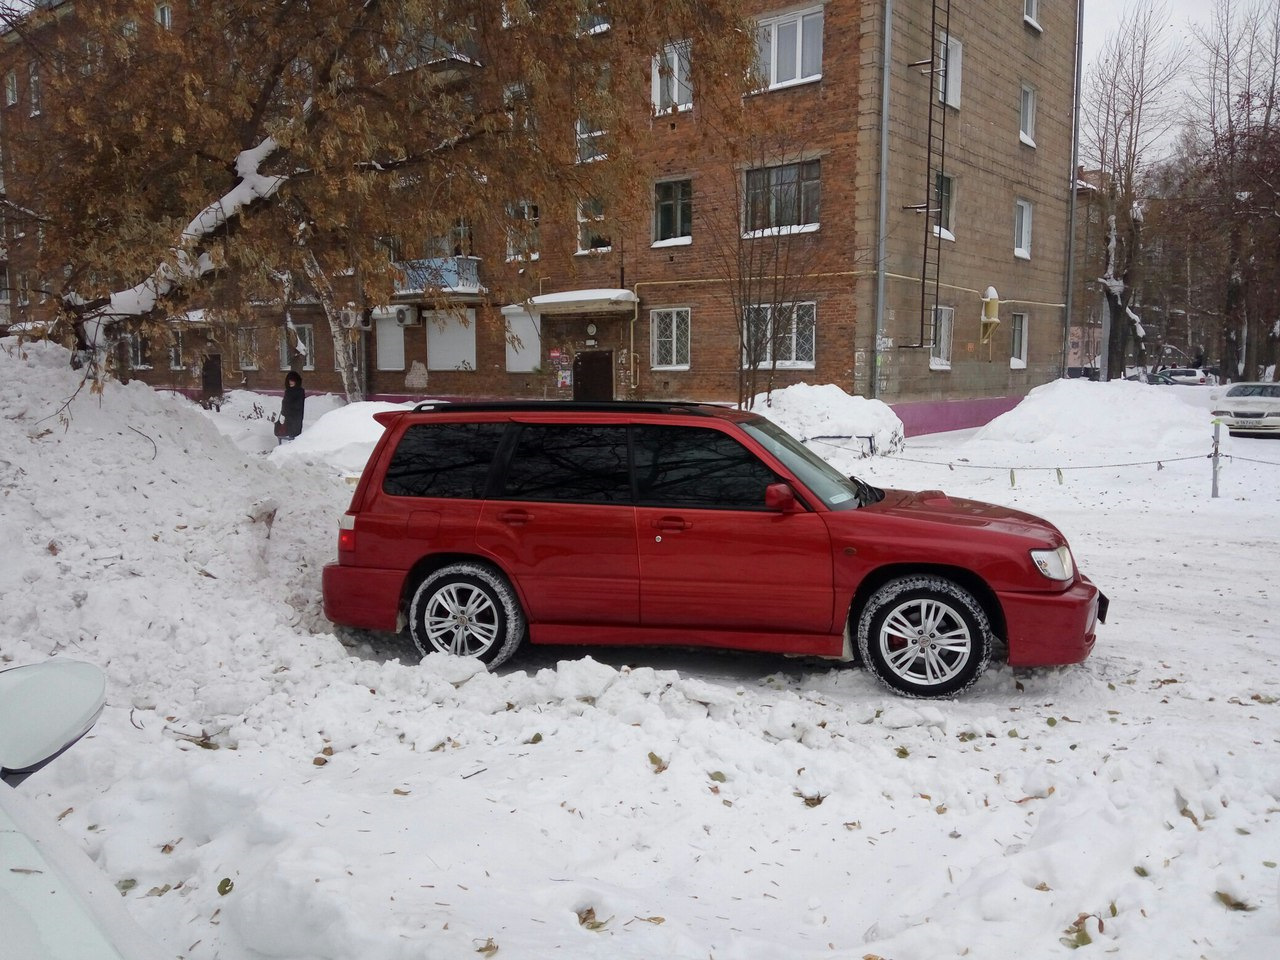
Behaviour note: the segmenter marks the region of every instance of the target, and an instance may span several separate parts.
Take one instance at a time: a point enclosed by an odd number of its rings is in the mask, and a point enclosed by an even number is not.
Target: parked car
[[[1198,368],[1178,367],[1171,367],[1158,371],[1177,384],[1194,385],[1211,385],[1209,375],[1203,370]],[[1212,382],[1216,384],[1216,378]]]
[[[1176,382],[1164,373],[1158,372],[1148,372],[1128,375],[1125,379],[1129,381],[1135,381],[1155,385],[1172,385]]]
[[[56,659],[0,671],[0,788],[0,847],[3,851],[4,870],[0,870],[0,913],[4,918],[1,955],[23,960],[160,960],[167,956],[127,913],[117,890],[75,843],[16,786],[78,740],[93,726],[104,705],[105,678],[97,666],[75,661]]]
[[[1220,398],[1216,398],[1216,405],[1212,412],[1215,417],[1220,417],[1231,435],[1244,434],[1280,434],[1280,383],[1268,382],[1244,382],[1231,385]]]
[[[521,643],[703,645],[862,661],[887,687],[912,696],[952,696],[976,681],[998,644],[1012,665],[1071,664],[1088,657],[1108,601],[1076,568],[1067,540],[1052,524],[1023,512],[934,492],[883,490],[844,476],[776,425],[756,414],[698,403],[520,403],[432,405],[376,414],[384,429],[339,525],[338,560],[323,571],[324,609],[330,621],[366,630],[408,630],[422,655],[440,650],[502,664]]]

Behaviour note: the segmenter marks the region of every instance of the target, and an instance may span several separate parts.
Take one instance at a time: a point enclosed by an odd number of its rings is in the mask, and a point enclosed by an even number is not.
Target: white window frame
[[[5,75],[5,106],[15,106],[19,101],[19,92],[17,74],[16,70],[8,70]]]
[[[171,371],[184,370],[183,357],[183,331],[180,329],[172,329],[170,332],[171,338],[169,349],[169,367]]]
[[[154,12],[155,21],[162,29],[169,30],[172,28],[173,18],[173,10],[172,5],[165,3],[155,5]]]
[[[687,307],[675,307],[650,310],[651,342],[651,370],[690,370],[691,309]]]
[[[958,38],[945,32],[941,33],[940,42],[943,53],[943,62],[939,65],[937,87],[937,99],[948,106],[959,109],[961,105],[962,71],[963,63],[963,44]]]
[[[823,6],[816,6],[757,21],[757,45],[756,68],[764,90],[773,90],[821,80],[824,37]],[[794,28],[793,50],[795,76],[780,80],[778,76],[779,34]],[[804,54],[806,37],[812,37],[816,31],[818,62],[814,70],[810,64],[810,72],[805,72]]]
[[[1035,128],[1037,101],[1037,93],[1035,88],[1025,84],[1021,84],[1020,103],[1019,139],[1022,144],[1035,148]]]
[[[747,307],[749,325],[752,313],[763,319],[767,326],[764,355],[757,359],[756,368],[773,367],[780,369],[814,369],[816,365],[817,332],[816,301],[796,301],[776,304],[754,304]],[[790,358],[779,358],[774,363],[773,350],[776,337],[774,328],[778,311],[788,311],[788,329],[779,342],[789,347]],[[808,325],[809,351],[811,358],[807,360],[796,360],[797,348],[800,338],[798,334],[797,313],[806,309],[810,316]],[[749,367],[749,360],[744,349],[743,368]]]
[[[656,114],[687,111],[692,109],[693,99],[691,72],[691,40],[682,40],[665,46],[660,54],[652,60],[652,104]]]
[[[536,261],[540,259],[540,217],[538,205],[527,201],[519,201],[508,205],[507,212],[509,219],[516,223],[522,223],[527,226],[522,230],[513,225],[508,227],[506,234],[506,262]]]
[[[149,339],[137,332],[126,334],[128,343],[130,368],[134,370],[149,370],[153,368],[149,358],[151,353]]]
[[[575,122],[576,163],[589,163],[607,159],[608,155],[603,142],[608,130],[599,127],[598,123],[592,117],[579,117]]]
[[[1014,253],[1017,258],[1031,260],[1031,253],[1033,222],[1033,202],[1018,198],[1015,202],[1014,237]]]
[[[692,244],[692,178],[682,177],[658,181],[654,184],[654,198],[653,241],[651,246],[655,248]],[[665,186],[677,185],[683,183],[688,184],[689,196],[689,208],[687,220],[682,212],[684,206],[678,194],[672,201],[675,211],[674,221],[676,230],[687,229],[685,233],[678,232],[669,237],[661,237],[661,206],[667,201],[662,201],[659,196],[659,191]]]
[[[1024,11],[1023,20],[1025,24],[1031,27],[1038,32],[1042,32],[1042,28],[1038,21],[1039,4],[1039,0],[1024,0]]]
[[[294,350],[293,346],[295,339],[301,340],[306,350],[302,371],[315,371],[315,343],[314,330],[311,324],[294,323],[291,328],[286,325],[281,332],[280,345],[280,371],[287,371],[291,369]]]
[[[954,307],[935,304],[933,311],[931,338],[931,348],[929,364],[931,370],[946,371],[951,370],[954,326]]]
[[[37,62],[33,61],[28,65],[29,79],[29,87],[28,91],[30,104],[30,114],[33,117],[41,114],[41,92],[39,66]]]
[[[1026,369],[1028,358],[1028,314],[1021,312],[1011,313],[1010,322],[1010,369]]]
[[[249,328],[237,328],[236,336],[237,359],[239,367],[242,371],[256,371],[260,369],[258,347],[258,328]]]
[[[600,238],[608,241],[605,245],[584,247],[583,242],[586,235],[584,232],[589,224],[601,224],[605,218],[603,206],[599,201],[592,199],[577,202],[576,209],[576,215],[578,227],[577,234],[577,250],[576,255],[585,255],[606,253],[612,250],[611,238],[607,238],[600,234]],[[586,206],[593,203],[599,210],[598,214],[587,214]]]
[[[743,239],[811,232],[819,230],[821,217],[821,158],[745,170],[744,223]],[[787,214],[779,215],[780,207],[793,199],[797,223],[780,222]],[[768,226],[752,227],[761,202],[767,202]],[[795,167],[794,197],[789,197],[785,171]],[[803,176],[809,166],[817,170],[817,176],[807,180]],[[762,189],[753,188],[752,178],[767,180]],[[815,196],[806,192],[806,185],[814,185]]]
[[[955,177],[944,172],[937,172],[935,176],[935,184],[934,201],[941,204],[933,230],[935,235],[945,240],[955,242],[954,230],[955,224]],[[939,188],[944,179],[947,183],[949,188],[946,194],[946,203],[942,203],[942,197]]]

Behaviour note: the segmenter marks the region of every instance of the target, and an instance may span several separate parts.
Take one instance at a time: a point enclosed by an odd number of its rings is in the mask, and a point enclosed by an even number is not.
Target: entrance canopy
[[[534,296],[525,303],[530,313],[548,314],[606,311],[632,312],[638,299],[635,293],[623,288],[597,288],[565,291]]]

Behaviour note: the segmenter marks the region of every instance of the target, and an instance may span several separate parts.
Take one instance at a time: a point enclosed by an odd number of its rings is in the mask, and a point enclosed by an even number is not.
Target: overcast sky
[[[1108,35],[1118,27],[1123,13],[1133,5],[1133,0],[1084,0],[1084,63],[1087,70],[1104,46]],[[1170,32],[1170,37],[1184,43],[1191,39],[1187,26],[1189,22],[1206,23],[1214,5],[1214,0],[1155,0],[1161,3],[1167,11],[1173,28]]]

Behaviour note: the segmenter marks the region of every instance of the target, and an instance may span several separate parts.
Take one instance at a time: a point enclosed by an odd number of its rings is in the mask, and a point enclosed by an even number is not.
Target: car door
[[[494,557],[515,579],[531,623],[636,626],[639,618],[638,562],[635,539],[635,512],[631,501],[626,424],[580,424],[520,422],[498,485],[483,506],[476,534],[477,547]]]
[[[765,488],[780,478],[771,467],[738,439],[713,427],[638,424],[632,428],[637,498],[636,521],[640,568],[641,623],[644,627],[698,631],[723,630],[795,633],[829,633],[833,618],[833,579],[830,537],[822,515],[806,510],[782,512],[765,508]],[[705,636],[688,638],[688,642],[715,642]]]

